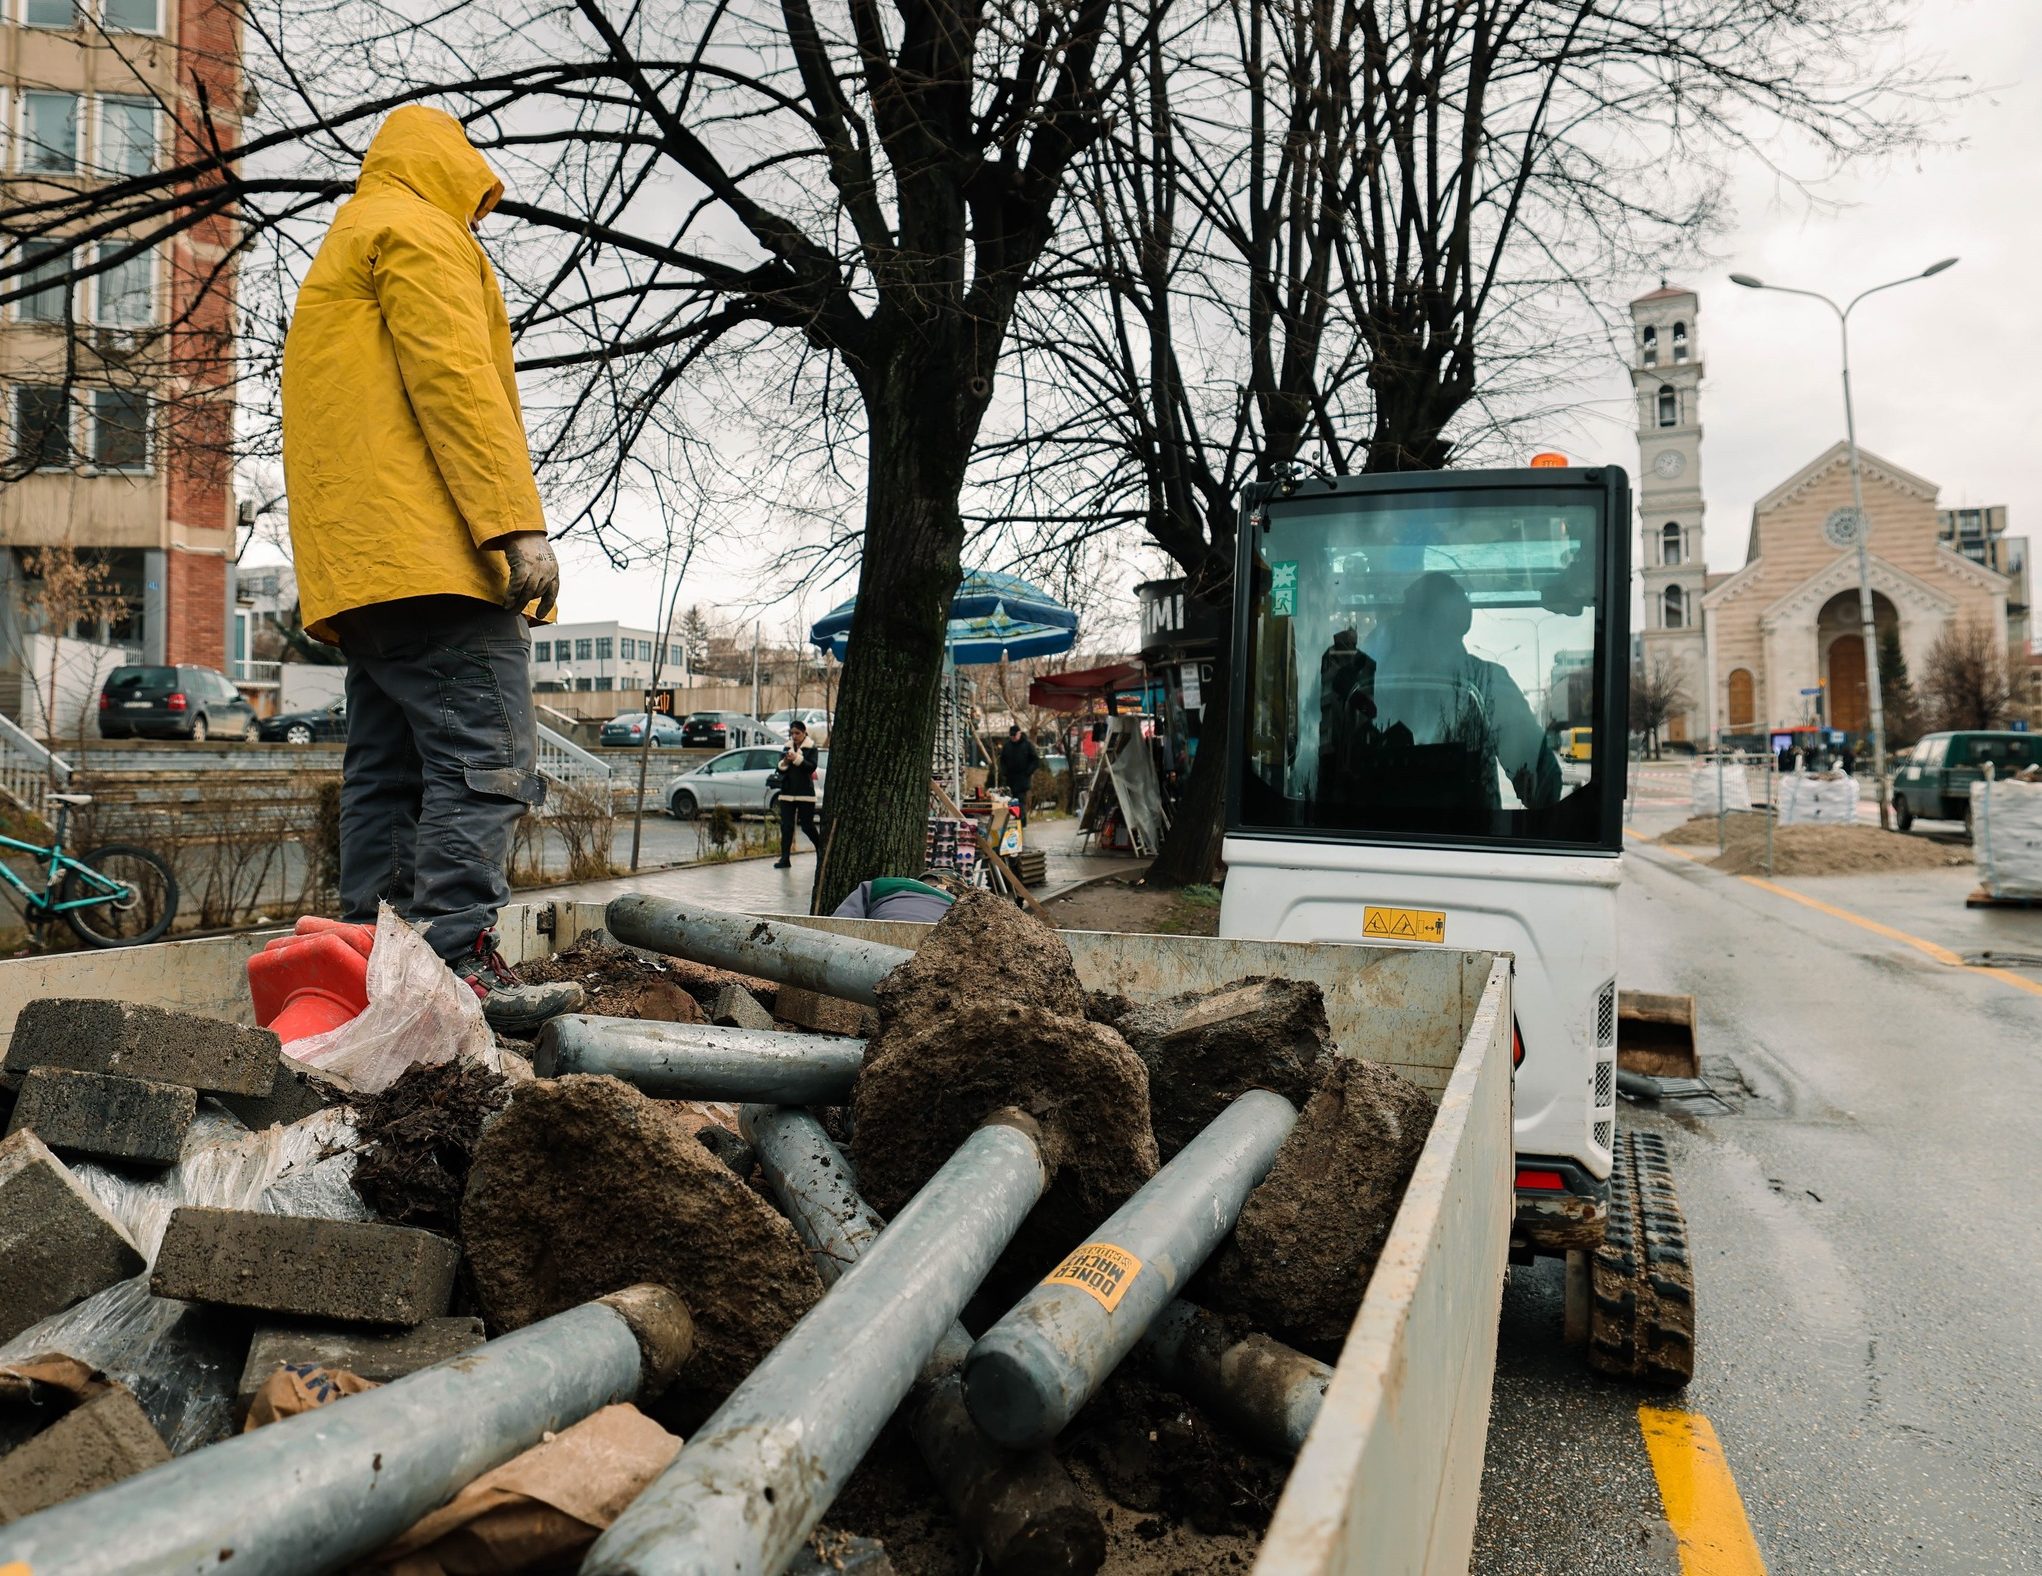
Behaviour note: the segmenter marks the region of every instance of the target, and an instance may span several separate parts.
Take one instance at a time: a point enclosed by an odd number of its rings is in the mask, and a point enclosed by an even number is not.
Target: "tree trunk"
[[[961,577],[962,525],[957,501],[968,444],[955,442],[955,392],[932,386],[944,382],[888,367],[867,402],[871,430],[866,522],[856,606],[832,724],[823,845],[812,893],[812,913],[830,913],[859,883],[878,876],[916,876],[924,867],[932,758],[949,608]]]
[[[1221,859],[1228,764],[1232,749],[1231,689],[1233,624],[1231,607],[1227,607],[1222,621],[1213,660],[1214,682],[1206,695],[1197,753],[1169,829],[1146,875],[1149,884],[1180,886],[1215,882]]]

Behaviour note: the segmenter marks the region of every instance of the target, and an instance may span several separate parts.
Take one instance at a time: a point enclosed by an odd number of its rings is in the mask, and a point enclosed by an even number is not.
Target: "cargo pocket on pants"
[[[471,766],[464,767],[464,777],[468,787],[476,793],[519,802],[531,808],[542,807],[546,797],[546,780],[538,772],[512,768]]]

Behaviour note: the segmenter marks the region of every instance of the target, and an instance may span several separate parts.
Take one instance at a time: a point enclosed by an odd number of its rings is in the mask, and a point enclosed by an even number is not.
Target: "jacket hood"
[[[487,214],[503,195],[503,184],[480,154],[470,144],[459,121],[442,110],[412,104],[395,110],[378,130],[363,161],[356,189],[359,193],[378,180],[389,180],[406,188],[463,224]]]

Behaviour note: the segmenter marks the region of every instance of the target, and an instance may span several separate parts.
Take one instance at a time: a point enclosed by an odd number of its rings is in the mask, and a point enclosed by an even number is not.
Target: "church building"
[[[1641,645],[1647,672],[1677,668],[1689,706],[1668,720],[1665,738],[1697,745],[1815,722],[1863,737],[1868,727],[1868,698],[1858,596],[1857,535],[1847,445],[1840,440],[1774,487],[1753,508],[1744,566],[1732,573],[1709,574],[1703,552],[1700,394],[1702,375],[1697,296],[1692,290],[1664,286],[1631,302],[1639,445],[1640,573],[1645,598]],[[1876,627],[1881,640],[1895,630],[1910,675],[1920,676],[1939,633],[1954,624],[1982,623],[2003,649],[2027,650],[2025,539],[2006,538],[2004,509],[1964,511],[1996,525],[1992,540],[1975,548],[1957,535],[1958,511],[1937,510],[1937,484],[1859,448]]]

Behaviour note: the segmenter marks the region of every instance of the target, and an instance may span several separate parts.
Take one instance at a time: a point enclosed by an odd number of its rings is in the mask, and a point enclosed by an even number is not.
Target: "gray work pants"
[[[506,868],[517,818],[544,801],[545,783],[537,772],[528,636],[521,614],[459,595],[405,599],[351,611],[335,618],[347,664],[348,733],[340,805],[340,895],[344,920],[373,922],[381,900],[421,927],[438,955],[452,962],[471,953],[510,896]]]

